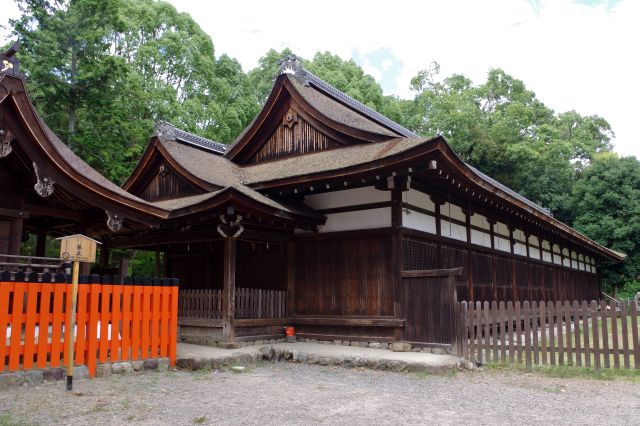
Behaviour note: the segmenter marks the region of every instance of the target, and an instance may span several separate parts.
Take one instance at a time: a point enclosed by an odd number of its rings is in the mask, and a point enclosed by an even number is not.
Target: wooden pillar
[[[295,315],[295,274],[296,262],[295,243],[288,243],[287,246],[287,311],[286,315],[289,316]]]
[[[104,245],[100,247],[100,267],[103,271],[104,270],[108,269],[109,265],[110,255],[110,249]]]
[[[473,263],[473,258],[474,254],[473,250],[469,248],[467,251],[467,285],[468,287],[470,300],[475,300],[474,296]],[[465,216],[466,240],[467,243],[471,244],[471,218],[472,212],[470,208],[463,209]]]
[[[391,219],[393,231],[391,236],[392,256],[392,281],[394,308],[394,319],[404,319],[403,286],[401,275],[403,268],[403,249],[401,228],[402,226],[402,189],[394,188],[391,193],[392,205]],[[394,333],[394,341],[398,342],[404,340],[404,329],[400,327],[396,327]]]
[[[496,221],[493,219],[488,220],[490,227],[491,251],[491,257],[492,279],[492,290],[493,300],[498,300],[497,291],[497,270],[495,250],[495,229]]]
[[[39,230],[36,236],[36,251],[35,256],[38,257],[45,257],[46,251],[46,231],[43,230]]]
[[[236,263],[236,248],[237,242],[236,238],[229,237],[224,240],[224,277],[223,300],[223,338],[226,342],[231,343],[235,341],[234,330],[235,304],[235,295],[236,285],[235,281]]]

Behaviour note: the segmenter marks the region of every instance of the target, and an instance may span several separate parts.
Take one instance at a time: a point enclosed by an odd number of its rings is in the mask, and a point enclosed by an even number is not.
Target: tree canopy
[[[256,115],[269,94],[282,56],[294,53],[289,49],[267,51],[256,68],[245,73],[237,60],[226,55],[216,57],[213,41],[188,14],[180,13],[167,2],[147,0],[17,0],[23,15],[10,23],[22,43],[20,59],[28,77],[27,84],[35,106],[52,130],[91,165],[116,182],[123,182],[137,162],[157,121],[166,120],[184,129],[224,143],[231,142]],[[329,52],[317,52],[312,59],[301,59],[306,69],[356,99],[423,136],[444,135],[457,154],[467,162],[543,206],[550,208],[555,216],[602,243],[629,254],[629,260],[609,274],[613,283],[639,277],[638,233],[639,174],[637,160],[610,155],[613,132],[606,119],[598,116],[583,116],[576,111],[556,112],[545,105],[523,82],[500,69],[489,69],[486,80],[478,85],[460,73],[441,78],[439,65],[433,62],[411,80],[413,100],[384,95],[382,87],[353,60],[344,60]]]

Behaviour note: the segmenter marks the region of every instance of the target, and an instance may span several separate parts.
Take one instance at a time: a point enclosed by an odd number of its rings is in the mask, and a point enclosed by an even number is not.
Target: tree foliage
[[[149,0],[86,0],[51,2],[44,0],[21,0],[19,4],[24,15],[12,23],[22,44],[21,60],[28,77],[28,84],[34,103],[51,128],[90,164],[113,180],[120,181],[127,176],[139,157],[157,121],[166,120],[186,129],[223,142],[230,142],[248,123],[258,111],[259,105],[252,87],[237,61],[224,55],[216,59],[212,41],[188,14],[179,13],[168,3]]]
[[[596,156],[590,165],[580,175],[572,189],[570,206],[575,216],[574,227],[604,246],[628,254],[627,259],[622,263],[604,269],[606,279],[613,285],[620,285],[628,281],[640,280],[640,162],[634,157],[619,157],[612,152]]]

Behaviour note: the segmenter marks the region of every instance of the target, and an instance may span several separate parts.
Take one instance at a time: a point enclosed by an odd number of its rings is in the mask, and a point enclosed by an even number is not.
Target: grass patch
[[[207,422],[208,420],[209,419],[205,416],[201,416],[194,418],[192,421],[193,424],[203,424]]]
[[[599,370],[584,367],[568,366],[535,366],[529,371],[521,364],[508,364],[491,362],[485,365],[485,369],[492,371],[506,371],[533,372],[544,376],[558,378],[577,378],[595,380],[611,380],[622,379],[640,383],[640,370],[620,369],[609,369],[603,368]]]
[[[17,420],[13,418],[11,414],[7,413],[3,413],[1,414],[0,415],[0,426],[27,426],[32,424],[21,420]]]

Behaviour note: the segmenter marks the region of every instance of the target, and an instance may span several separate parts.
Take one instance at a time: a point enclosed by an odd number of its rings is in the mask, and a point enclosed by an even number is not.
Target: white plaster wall
[[[579,268],[581,271],[585,271],[586,269],[585,264],[582,262],[579,263]]]
[[[526,247],[525,245],[518,242],[517,241],[514,245],[514,254],[520,255],[523,256],[527,256]]]
[[[326,223],[318,228],[319,233],[364,229],[371,229],[391,226],[391,207],[374,209],[328,214]]]
[[[403,209],[403,226],[409,228],[429,233],[436,234],[436,222],[435,217],[431,216],[411,210]]]
[[[542,248],[549,251],[551,250],[549,241],[543,240],[542,243]]]
[[[490,230],[490,225],[486,217],[482,215],[476,213],[471,216],[470,220],[472,225],[488,230]]]
[[[491,237],[489,233],[487,233],[475,230],[476,229],[471,229],[471,242],[474,244],[480,245],[486,247],[491,247]]]
[[[569,259],[565,257],[565,258],[561,259],[563,260],[562,265],[568,267],[572,266],[570,265],[570,261]]]
[[[509,252],[511,251],[510,243],[508,239],[503,238],[495,236],[494,239],[494,244],[495,248],[502,251]]]
[[[307,195],[304,200],[304,204],[314,209],[325,209],[371,203],[380,202],[391,201],[391,192],[378,190],[373,187],[363,187],[323,193]]]
[[[465,241],[467,240],[466,231],[466,227],[453,223],[451,223],[447,220],[441,219],[441,230],[442,236],[452,238],[459,240]]]
[[[513,235],[514,239],[518,241],[525,242],[526,242],[526,238],[524,233],[523,231],[519,229],[515,229]]]
[[[551,263],[552,261],[552,256],[550,252],[544,251],[543,251],[542,255],[543,253],[542,259],[543,261]]]
[[[530,246],[529,249],[529,254],[531,258],[536,259],[540,259],[540,252],[538,248]]]
[[[421,208],[428,211],[435,212],[435,205],[427,194],[425,194],[412,188],[408,190],[410,191],[403,192],[402,200],[407,203]]]
[[[454,204],[444,203],[440,209],[442,216],[449,217],[456,219],[460,221],[466,222],[466,216],[462,210],[462,208]]]
[[[508,237],[509,235],[509,230],[506,224],[499,222],[497,222],[496,227],[496,232],[500,234]]]
[[[562,264],[562,260],[560,255],[554,253],[553,258],[553,263],[558,265]]]

